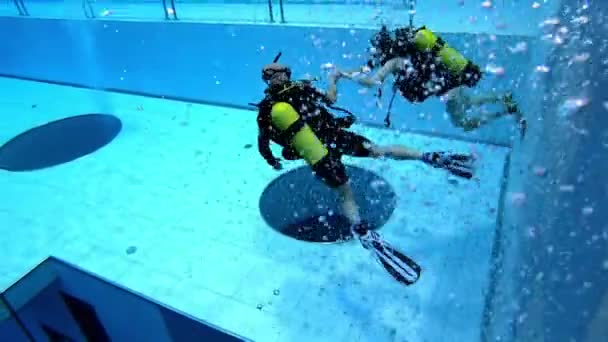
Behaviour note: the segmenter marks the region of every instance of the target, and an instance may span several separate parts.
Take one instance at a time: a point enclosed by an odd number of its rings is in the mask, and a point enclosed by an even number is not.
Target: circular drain
[[[38,170],[66,163],[92,153],[96,151],[109,143],[118,135],[122,128],[121,120],[114,116],[103,114],[84,114],[65,118],[42,125],[31,129],[18,135],[0,147],[0,169],[17,172]]]
[[[281,233],[296,239],[312,242],[339,242],[348,240],[352,238],[349,221],[341,214],[339,198],[335,191],[331,189],[313,175],[309,167],[304,166],[283,174],[268,185],[262,194],[259,205],[262,217],[272,228]],[[373,229],[378,229],[389,219],[396,206],[396,195],[390,185],[379,176],[372,172],[359,167],[347,166],[347,170],[355,196],[363,220],[367,221]]]

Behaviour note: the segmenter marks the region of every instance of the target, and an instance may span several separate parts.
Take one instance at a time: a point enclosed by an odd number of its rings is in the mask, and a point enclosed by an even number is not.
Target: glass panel
[[[3,296],[0,294],[0,338],[6,341],[22,342],[29,342],[28,338],[17,320],[12,314]]]
[[[204,1],[200,0],[183,0],[176,4],[177,17],[181,20],[193,20],[209,22],[270,22],[269,5],[267,0],[255,0],[251,1],[219,0]],[[278,8],[278,1],[274,0],[273,8],[275,20],[279,21]]]

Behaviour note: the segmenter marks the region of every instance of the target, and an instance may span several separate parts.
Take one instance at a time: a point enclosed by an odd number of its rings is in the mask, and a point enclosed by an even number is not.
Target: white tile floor
[[[121,118],[125,127],[116,140],[98,152],[65,165],[29,173],[0,172],[0,254],[3,266],[0,270],[0,291],[6,288],[48,255],[56,256],[190,314],[256,341],[477,341],[494,229],[502,170],[508,149],[363,127],[354,128],[380,143],[403,143],[424,150],[475,151],[479,156],[478,180],[450,185],[446,173],[415,162],[396,162],[364,159],[347,161],[374,171],[386,178],[399,196],[397,209],[381,233],[424,266],[423,276],[415,286],[406,288],[393,281],[357,243],[327,245],[303,243],[278,234],[263,223],[257,204],[264,187],[278,175],[257,155],[255,113],[237,110],[0,78],[0,143],[31,127],[66,116],[96,112],[111,113]],[[130,246],[137,246],[137,252],[128,256],[125,251]]]

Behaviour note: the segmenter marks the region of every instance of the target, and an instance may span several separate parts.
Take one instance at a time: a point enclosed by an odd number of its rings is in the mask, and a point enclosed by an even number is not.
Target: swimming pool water
[[[536,90],[544,92],[543,73],[534,74],[547,51],[531,46],[530,66],[506,65],[529,74],[515,84],[510,76],[502,86],[516,88],[531,118],[531,137],[525,142],[494,143],[427,130],[389,130],[370,125],[355,125],[354,129],[381,144],[401,143],[423,150],[451,150],[474,153],[480,158],[474,181],[454,181],[444,172],[417,163],[347,158],[348,163],[376,173],[391,186],[397,197],[395,210],[380,233],[422,265],[425,271],[417,284],[407,289],[393,281],[357,243],[319,244],[298,241],[277,233],[261,217],[259,202],[264,189],[280,174],[267,166],[257,153],[255,112],[182,99],[167,99],[9,78],[0,78],[0,107],[11,116],[1,122],[0,143],[29,129],[68,116],[90,113],[112,114],[122,121],[122,132],[110,143],[96,152],[66,164],[29,173],[0,172],[0,226],[2,266],[0,273],[0,291],[6,288],[50,254],[196,317],[256,341],[474,341],[515,334],[483,331],[498,313],[492,305],[499,281],[503,303],[510,300],[505,289],[518,291],[511,282],[521,270],[514,260],[500,260],[507,235],[526,238],[543,227],[517,226],[503,222],[527,205],[521,177],[536,165],[532,144],[541,145],[543,111]],[[376,27],[381,20],[402,23],[408,20],[404,3],[285,4],[286,23],[281,24],[275,1],[272,24],[267,3],[177,3],[179,19],[161,23],[164,14],[159,2],[124,3],[105,1],[64,4],[27,1],[29,21],[39,17],[83,20],[83,4],[101,20],[149,21],[151,25],[177,25],[198,20],[226,25],[250,24],[318,27],[321,32],[327,27]],[[428,0],[419,4],[416,18],[441,32],[476,34],[481,40],[513,35],[518,39],[538,40],[541,23],[552,16],[558,2],[544,2],[539,8],[532,3],[496,1],[491,12],[480,3],[462,5]],[[171,63],[151,59],[128,66],[135,69]],[[0,5],[0,15],[15,16],[15,9],[8,2]],[[90,39],[87,51],[94,57],[100,40]],[[497,272],[504,261],[513,275]],[[287,165],[285,173],[304,165],[296,162]],[[186,50],[172,45],[178,60]],[[12,55],[27,58],[27,53],[16,52]],[[47,44],[60,50],[63,43]],[[249,92],[246,84],[236,92]],[[91,64],[91,74],[100,68]],[[294,58],[303,66],[307,60]],[[523,143],[528,152],[523,158]]]

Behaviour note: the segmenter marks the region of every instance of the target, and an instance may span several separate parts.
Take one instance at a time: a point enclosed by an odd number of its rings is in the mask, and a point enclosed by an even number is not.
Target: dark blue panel
[[[161,308],[161,313],[164,318],[166,325],[173,342],[204,341],[223,342],[239,342],[243,340],[227,333],[196,321],[188,317],[179,314],[173,311]]]
[[[4,320],[0,320],[0,341],[23,342],[30,342],[27,336],[19,326],[17,322],[14,318],[8,318]]]
[[[45,341],[48,335],[44,328],[45,326],[50,328],[54,331],[58,332],[74,341],[81,341],[85,339],[81,334],[78,326],[73,319],[69,311],[61,299],[58,292],[61,287],[58,279],[50,284],[37,294],[23,306],[16,308],[17,315],[26,328],[36,341]],[[27,286],[27,278],[21,284],[21,286]],[[19,284],[14,286],[20,286]]]

